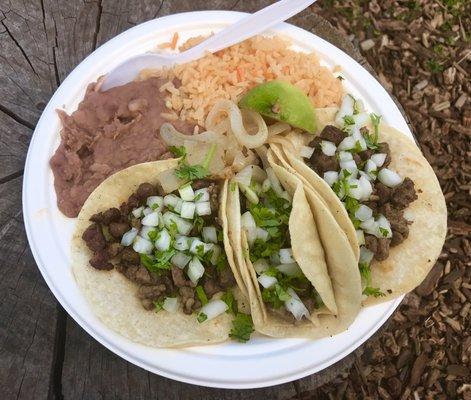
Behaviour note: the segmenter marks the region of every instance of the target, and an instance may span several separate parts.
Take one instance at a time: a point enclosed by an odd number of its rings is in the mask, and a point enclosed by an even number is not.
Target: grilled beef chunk
[[[338,128],[332,125],[329,125],[325,126],[320,135],[320,139],[330,141],[337,145],[339,145],[342,140],[348,135],[344,132]]]
[[[86,229],[82,235],[82,238],[85,242],[87,246],[91,251],[96,252],[102,250],[106,247],[106,240],[102,231],[101,226],[96,223],[93,223]]]
[[[121,214],[118,208],[110,208],[103,213],[103,221],[102,221],[105,225],[109,225],[111,222],[115,222],[120,220],[121,218]]]
[[[406,177],[402,183],[398,186],[394,188],[392,196],[392,204],[399,209],[404,209],[408,207],[411,202],[415,201],[418,197],[415,190],[414,183],[410,178]]]
[[[380,206],[389,202],[393,191],[394,190],[385,185],[380,182],[375,182],[374,186],[374,190],[373,194],[377,195],[378,196],[378,200],[377,201]]]
[[[140,286],[139,290],[138,291],[138,298],[143,299],[150,299],[154,300],[159,298],[160,296],[166,292],[166,286],[163,284],[160,284],[156,285],[146,285]]]
[[[211,209],[215,216],[218,214],[214,212],[219,209],[219,200],[218,202],[219,194],[219,190],[218,186],[214,183],[213,182],[208,186],[208,190],[210,198],[210,203]]]
[[[377,238],[376,236],[365,234],[365,245],[368,249],[374,253],[374,258],[379,261],[382,261],[388,258],[389,252],[389,248],[391,239],[383,238]]]
[[[116,242],[114,243],[110,243],[107,248],[107,252],[109,257],[112,258],[116,257],[123,249],[123,247],[120,243],[116,243]]]
[[[134,251],[131,247],[125,247],[121,253],[120,255],[121,259],[125,264],[130,265],[138,265],[140,262],[140,257],[138,253]]]
[[[101,270],[112,270],[113,268],[113,264],[109,262],[109,256],[106,250],[100,250],[102,251],[95,252],[93,256],[90,260],[90,265],[96,269]]]
[[[194,289],[186,286],[182,286],[184,287],[180,287],[179,291],[181,298],[181,303],[183,307],[183,312],[188,315],[192,314],[193,310],[193,306],[194,307],[196,302]]]
[[[323,176],[324,172],[329,171],[339,171],[339,163],[336,157],[331,157],[324,154],[319,146],[315,148],[315,149],[313,154],[308,162],[313,169],[321,176]]]
[[[151,276],[149,272],[144,266],[140,265],[129,265],[123,274],[130,280],[139,284],[150,284],[154,283],[154,281]]]
[[[371,158],[371,157],[374,153],[374,151],[370,149],[368,149],[363,151],[362,151],[358,153],[358,154],[362,161],[366,161]]]
[[[128,223],[126,222],[111,222],[109,225],[109,231],[112,236],[120,239],[130,228]]]
[[[378,148],[376,152],[379,153],[384,153],[386,154],[386,158],[381,168],[385,168],[390,164],[391,160],[391,154],[389,146],[389,144],[385,142],[380,142],[382,143],[378,143]]]
[[[410,222],[405,219],[402,210],[395,209],[390,203],[384,205],[381,209],[381,213],[387,218],[390,223],[393,235],[391,241],[391,246],[395,246],[401,243],[408,237],[409,231],[409,226]]]
[[[233,286],[235,283],[235,279],[231,269],[227,265],[226,267],[219,271],[218,274],[218,278],[219,282],[218,283],[222,288],[226,289]]]
[[[207,278],[204,283],[204,285],[203,287],[205,292],[208,297],[209,298],[210,298],[215,294],[221,291],[221,289],[213,279],[209,278]]]
[[[157,195],[157,190],[155,186],[149,183],[142,183],[138,188],[136,194],[140,201],[145,201],[148,197],[152,196]]]
[[[173,266],[171,270],[171,273],[173,281],[175,285],[176,286],[180,288],[183,287],[195,287],[195,285],[189,280],[185,278],[184,271],[181,269],[175,266]]]

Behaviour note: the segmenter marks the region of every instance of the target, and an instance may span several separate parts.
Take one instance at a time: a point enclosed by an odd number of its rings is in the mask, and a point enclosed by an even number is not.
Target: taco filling
[[[247,239],[249,250],[249,257],[257,276],[257,280],[261,293],[261,297],[267,309],[289,323],[295,323],[302,320],[310,320],[312,313],[323,305],[321,298],[294,258],[293,253],[289,228],[289,221],[292,208],[292,200],[279,181],[272,168],[267,168],[266,173],[258,167],[250,166],[260,175],[264,176],[263,183],[252,178],[249,185],[239,184],[244,197],[241,198],[241,227]]]
[[[120,208],[111,208],[93,215],[90,219],[91,223],[81,236],[93,254],[89,262],[92,267],[101,270],[110,270],[114,268],[139,287],[138,296],[143,307],[147,310],[159,311],[163,309],[173,314],[180,308],[186,314],[196,313],[199,322],[212,319],[228,310],[228,305],[217,294],[225,293],[236,284],[223,250],[221,222],[218,217],[219,201],[219,182],[205,179],[188,183],[171,193],[165,194],[160,187],[149,183],[142,183]]]
[[[320,134],[308,145],[313,151],[306,163],[327,182],[345,207],[355,228],[360,246],[360,270],[366,282],[364,294],[378,296],[383,295],[378,289],[370,287],[370,264],[372,260],[383,261],[388,258],[390,248],[401,244],[408,236],[410,222],[404,216],[404,211],[417,197],[414,183],[410,178],[401,176],[395,171],[388,167],[391,161],[391,154],[388,143],[379,141],[379,132],[380,116],[366,113],[361,101],[347,95],[344,99],[341,107],[335,118],[336,125],[326,125]],[[371,128],[366,127],[371,122]]]

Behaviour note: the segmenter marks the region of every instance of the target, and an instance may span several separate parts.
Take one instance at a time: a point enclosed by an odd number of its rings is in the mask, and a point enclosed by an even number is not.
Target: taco
[[[290,145],[281,148],[274,145],[273,149],[285,167],[290,168],[307,187],[313,189],[329,208],[348,237],[352,239],[352,230],[356,232],[360,253],[359,266],[363,279],[363,293],[367,296],[366,303],[375,303],[388,300],[412,290],[423,281],[439,256],[445,238],[447,215],[445,201],[437,179],[431,167],[418,148],[406,135],[382,123],[380,116],[366,113],[361,102],[348,94],[336,114],[330,109],[316,111],[325,120],[331,119],[314,140],[306,134],[290,133]],[[299,154],[306,156],[305,163]]]
[[[164,193],[159,181],[173,171],[179,162],[173,159],[136,165],[112,175],[93,191],[80,212],[72,246],[74,275],[93,311],[104,324],[130,340],[154,347],[172,347],[214,343],[226,340],[230,334],[233,318],[230,312],[236,308],[234,296],[242,302],[246,289],[233,260],[233,252],[229,243],[226,217],[227,181],[206,179],[186,183],[171,193]]]
[[[235,260],[247,288],[255,330],[263,334],[274,337],[303,337],[316,338],[330,335],[346,330],[359,312],[361,301],[361,281],[354,254],[345,235],[326,208],[313,215],[303,183],[295,175],[281,167],[269,151],[264,162],[264,169],[252,165],[252,172],[243,183],[236,178],[229,183],[228,200],[228,215],[229,237],[236,256]],[[340,240],[334,247],[326,240],[329,235],[339,236]]]

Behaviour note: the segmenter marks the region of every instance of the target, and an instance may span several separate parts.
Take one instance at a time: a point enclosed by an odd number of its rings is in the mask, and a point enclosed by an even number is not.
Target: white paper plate
[[[68,112],[74,111],[85,92],[86,86],[127,57],[148,51],[161,42],[169,41],[176,30],[181,39],[217,31],[243,17],[243,13],[220,11],[206,11],[173,15],[144,23],[121,34],[99,48],[74,69],[58,89],[46,107],[36,127],[27,156],[23,189],[23,211],[27,235],[36,262],[49,287],[65,309],[90,335],[119,356],[154,373],[185,382],[207,386],[229,388],[252,388],[274,385],[301,378],[325,368],[346,356],[371,336],[387,319],[400,303],[401,299],[364,309],[349,330],[337,336],[314,341],[294,339],[280,340],[256,337],[247,344],[230,343],[177,350],[150,348],[133,343],[109,330],[92,314],[71,273],[69,247],[75,220],[64,217],[57,208],[49,160],[59,143],[60,123],[55,110],[62,107]],[[327,66],[342,65],[347,89],[363,99],[368,109],[382,115],[385,122],[412,136],[406,123],[396,105],[380,84],[354,60],[333,45],[306,31],[288,24],[281,24],[273,31],[288,36],[300,50],[317,51]]]

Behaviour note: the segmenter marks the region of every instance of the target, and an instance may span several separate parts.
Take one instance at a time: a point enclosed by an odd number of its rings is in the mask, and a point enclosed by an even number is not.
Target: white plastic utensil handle
[[[279,0],[273,4],[246,17],[205,40],[201,43],[186,51],[178,55],[178,63],[185,63],[200,58],[207,52],[213,53],[238,43],[266,30],[276,24],[286,20],[300,12],[315,2],[317,0]]]

